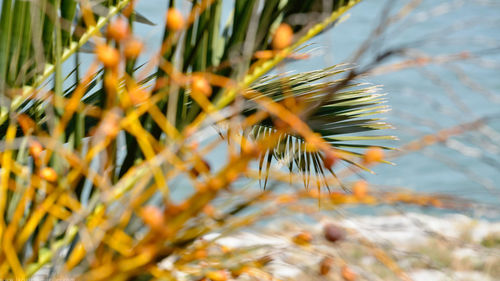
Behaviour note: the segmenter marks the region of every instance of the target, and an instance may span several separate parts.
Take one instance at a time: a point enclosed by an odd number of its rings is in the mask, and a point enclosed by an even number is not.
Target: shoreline
[[[268,257],[271,261],[264,269],[280,280],[341,280],[340,271],[343,266],[349,266],[361,280],[401,280],[397,274],[407,276],[409,280],[422,281],[469,280],[500,280],[500,222],[491,222],[484,220],[477,220],[461,214],[450,214],[442,216],[435,216],[416,213],[408,213],[403,215],[357,216],[340,220],[327,218],[318,223],[310,225],[299,223],[293,220],[287,220],[266,228],[261,228],[257,231],[243,231],[222,238],[215,234],[206,235],[205,240],[215,240],[217,245],[230,249],[254,248],[256,256]],[[345,231],[345,239],[332,243],[325,240],[323,230],[324,224],[334,224]],[[321,262],[326,257],[331,257],[334,262],[329,274],[321,276],[318,269]],[[312,241],[300,245],[293,241],[298,233],[309,233]],[[391,263],[387,260],[385,266],[381,261],[383,255],[395,262],[394,268],[389,269]],[[240,277],[236,280],[254,280]]]

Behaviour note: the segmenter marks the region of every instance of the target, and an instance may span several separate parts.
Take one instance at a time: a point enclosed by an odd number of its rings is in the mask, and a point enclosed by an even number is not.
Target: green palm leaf
[[[343,83],[342,79],[335,78],[349,70],[344,64],[320,70],[285,76],[279,75],[264,77],[252,86],[253,90],[276,101],[282,101],[285,97],[284,92],[300,100],[305,106],[317,104],[318,99],[325,101],[305,121],[314,132],[321,134],[324,140],[340,151],[351,155],[355,158],[362,157],[360,151],[369,147],[378,146],[367,142],[384,139],[388,140],[395,139],[395,136],[379,135],[359,135],[363,133],[393,128],[392,126],[374,115],[388,111],[389,107],[385,103],[384,94],[380,94],[380,87],[360,83],[350,82],[337,92],[331,92],[338,84]],[[261,154],[259,168],[266,171],[260,173],[263,178],[263,185],[265,189],[272,160],[284,161],[290,172],[296,168],[303,176],[304,185],[308,188],[311,174],[315,174],[319,177],[325,177],[326,170],[334,175],[333,171],[323,165],[323,153],[304,151],[304,139],[299,136],[291,134],[283,134],[275,147],[270,148]],[[266,119],[245,135],[252,138],[262,138],[268,136],[276,130],[271,119]],[[257,104],[249,104],[244,114],[253,114],[257,109]],[[341,159],[349,164],[365,168],[352,159]],[[389,147],[379,146],[384,149],[390,149]],[[322,184],[328,186],[325,179]]]

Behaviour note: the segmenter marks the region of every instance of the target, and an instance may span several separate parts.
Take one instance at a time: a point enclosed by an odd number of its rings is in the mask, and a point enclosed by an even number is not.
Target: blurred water
[[[390,49],[417,40],[427,40],[424,46],[408,45],[430,56],[446,55],[464,51],[473,53],[496,48],[494,55],[485,56],[484,60],[496,64],[495,68],[480,67],[475,60],[445,65],[434,65],[423,68],[425,73],[417,69],[411,69],[385,75],[365,78],[370,82],[383,85],[390,105],[394,110],[388,114],[388,121],[397,127],[393,133],[401,139],[395,146],[403,144],[415,138],[445,128],[500,113],[499,99],[500,95],[499,65],[500,27],[500,2],[491,1],[424,1],[414,16],[410,16],[405,29],[400,29],[398,25],[388,31],[390,35],[381,44],[381,49]],[[497,140],[478,132],[471,132],[454,138],[446,145],[434,145],[423,150],[394,160],[396,166],[381,165],[375,168],[377,175],[367,177],[370,182],[382,185],[407,187],[418,191],[447,193],[487,203],[498,203],[500,198],[498,191],[500,176],[500,159]],[[378,22],[384,1],[365,1],[351,11],[351,18],[317,40],[322,43],[327,44],[326,51],[334,62],[345,61],[353,50],[365,39]],[[449,68],[459,66],[470,78],[490,92],[495,98],[488,98],[464,85]],[[463,155],[464,150],[457,151],[448,147],[453,141],[462,143],[478,154],[473,157]],[[489,121],[488,126],[500,133],[500,119]],[[449,9],[446,13],[420,21],[430,9],[439,14]],[[442,30],[449,30],[436,36],[431,35]],[[371,53],[367,57],[374,57],[375,53]],[[432,123],[435,127],[429,127],[427,123]]]
[[[367,53],[358,64],[365,65],[383,50],[387,50],[406,45],[415,52],[426,54],[430,56],[447,55],[465,51],[473,54],[487,50],[492,53],[476,59],[442,65],[432,65],[417,69],[409,69],[377,76],[366,77],[363,81],[382,85],[393,111],[384,116],[397,128],[386,133],[398,136],[401,141],[385,143],[396,148],[414,139],[441,129],[495,114],[500,114],[499,102],[500,98],[500,57],[499,53],[500,39],[500,2],[483,0],[469,1],[438,1],[426,0],[407,18],[389,29],[385,36],[376,42],[378,49]],[[401,187],[427,192],[446,193],[481,202],[495,204],[499,202],[500,160],[500,144],[498,137],[500,130],[500,118],[488,122],[486,133],[476,131],[452,138],[452,142],[435,145],[393,160],[395,166],[381,165],[374,168],[376,175],[362,174],[370,182],[383,187]],[[350,61],[353,54],[379,23],[381,14],[387,1],[375,0],[365,0],[350,11],[350,17],[333,28],[311,41],[312,59],[285,65],[283,69],[287,71],[306,71]],[[138,11],[157,24],[156,26],[136,25],[136,34],[146,41],[147,55],[140,58],[145,62],[150,55],[157,50],[162,38],[164,16],[165,2],[157,0],[138,1]],[[458,66],[470,79],[486,90],[478,91],[465,85],[452,70]],[[226,160],[225,147],[219,147],[209,158],[214,167],[220,167]],[[391,1],[394,7],[393,12],[410,1]],[[229,6],[223,10],[223,18],[228,16]],[[456,150],[457,144],[469,148]],[[182,180],[172,186],[182,186]],[[492,136],[487,130],[497,132]],[[389,60],[393,63],[401,58]]]

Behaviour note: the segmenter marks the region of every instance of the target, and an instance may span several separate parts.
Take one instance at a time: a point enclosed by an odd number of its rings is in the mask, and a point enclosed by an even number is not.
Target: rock
[[[345,237],[345,231],[340,227],[334,224],[330,223],[331,224],[326,224],[323,228],[324,235],[325,239],[333,243],[344,239]]]

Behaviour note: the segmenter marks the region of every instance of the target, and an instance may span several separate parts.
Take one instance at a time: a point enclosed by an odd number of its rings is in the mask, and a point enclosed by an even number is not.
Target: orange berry
[[[283,49],[287,47],[292,43],[293,39],[293,31],[289,24],[285,24],[287,23],[283,23],[281,24],[280,24],[275,33],[272,42],[272,47],[275,49],[279,50]]]
[[[142,51],[143,49],[143,43],[140,41],[136,39],[132,39],[130,40],[129,40],[125,43],[124,52],[125,57],[129,59],[134,59],[138,57]]]
[[[332,166],[334,166],[338,158],[334,152],[332,151],[326,151],[323,157],[323,164],[325,168],[330,169],[331,169]]]
[[[224,281],[228,280],[229,277],[226,271],[222,270],[219,270],[215,271],[211,271],[207,273],[206,277],[213,281]]]
[[[107,32],[108,37],[109,37],[119,42],[127,38],[130,34],[130,29],[128,23],[123,19],[120,18],[108,25]]]
[[[120,129],[119,121],[120,121],[121,116],[121,112],[118,110],[112,110],[105,113],[105,114],[100,123],[97,129],[96,134],[107,136],[110,138],[114,138],[118,133]]]
[[[216,212],[214,207],[212,205],[208,204],[204,206],[202,210],[204,214],[205,214],[210,217],[211,217],[215,216],[215,212]]]
[[[363,162],[366,164],[370,164],[378,162],[381,162],[384,158],[384,153],[381,148],[377,147],[372,147],[365,151],[364,156]]]
[[[180,11],[174,8],[170,8],[167,12],[166,18],[167,16],[166,22],[167,28],[173,31],[177,31],[181,30],[184,26],[185,22],[184,18]]]
[[[356,273],[355,273],[347,266],[343,266],[341,270],[341,274],[343,279],[346,281],[355,281],[357,277]]]
[[[155,229],[160,229],[163,227],[164,221],[164,217],[163,213],[158,207],[152,206],[147,206],[142,208],[140,214],[144,222],[152,228]]]
[[[146,101],[150,96],[150,94],[149,92],[144,90],[137,86],[133,86],[135,87],[131,87],[128,92],[129,96],[130,99],[133,105],[137,105],[142,103]]]
[[[242,144],[241,149],[243,153],[253,157],[257,157],[260,155],[260,151],[259,146],[252,142],[248,140],[245,140]]]
[[[43,150],[43,149],[42,145],[38,142],[37,141],[33,141],[29,149],[31,155],[35,158],[39,158]]]
[[[212,92],[212,88],[209,83],[203,76],[199,75],[193,75],[191,84],[192,90],[195,93],[200,93],[208,97],[211,96]]]
[[[187,144],[187,147],[188,149],[193,151],[198,150],[199,146],[199,142],[195,140],[194,140]]]
[[[40,172],[40,177],[45,180],[49,182],[54,182],[56,181],[58,177],[56,171],[52,168],[48,167],[44,167]]]
[[[223,180],[218,177],[217,177],[210,179],[207,184],[209,189],[212,190],[218,190],[224,187],[225,184]]]
[[[176,216],[183,212],[185,209],[184,203],[179,204],[177,205],[172,203],[168,203],[167,202],[166,207],[164,212],[165,216],[170,217]]]
[[[356,197],[359,199],[366,197],[368,189],[368,185],[366,181],[362,180],[359,180],[355,182],[352,187],[352,191],[355,197]]]
[[[202,249],[200,249],[196,250],[193,254],[194,258],[198,260],[203,260],[207,258],[208,254],[206,250]]]
[[[110,46],[105,44],[101,44],[96,47],[96,52],[98,60],[102,62],[105,67],[110,68],[116,67],[119,64],[120,60],[120,55],[118,51],[114,48]]]
[[[326,258],[323,258],[320,264],[320,275],[325,276],[323,275],[327,275],[330,271],[334,263],[334,261],[333,259],[329,257],[324,257]]]
[[[312,240],[313,239],[312,235],[308,232],[305,232],[305,231],[298,234],[293,237],[293,242],[296,244],[301,245],[305,245],[309,244]]]
[[[25,134],[27,134],[31,132],[35,127],[36,126],[35,123],[28,115],[24,114],[20,114],[18,117],[18,122],[24,133]]]

